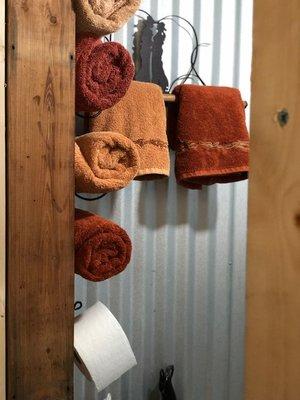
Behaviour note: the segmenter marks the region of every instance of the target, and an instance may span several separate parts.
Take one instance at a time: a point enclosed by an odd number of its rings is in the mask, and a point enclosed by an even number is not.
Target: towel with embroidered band
[[[162,91],[160,87],[156,84],[133,81],[130,86],[125,96],[113,107],[104,111],[98,116],[90,121],[90,126],[93,131],[113,131],[121,133],[131,139],[137,146],[140,158],[140,167],[136,179],[141,180],[147,180],[156,179],[169,176],[170,166],[168,143],[166,131],[166,116],[165,105]]]
[[[178,98],[178,106],[177,124],[175,133],[175,148],[176,154],[175,171],[178,184],[191,189],[201,189],[202,185],[210,185],[216,183],[222,183],[233,182],[247,179],[249,167],[249,137],[245,120],[244,104],[238,89],[225,87],[212,87],[186,84],[177,86],[173,92]]]

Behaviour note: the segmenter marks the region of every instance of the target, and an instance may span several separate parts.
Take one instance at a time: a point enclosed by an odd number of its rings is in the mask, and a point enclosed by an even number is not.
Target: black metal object
[[[161,369],[160,374],[159,384],[159,388],[162,398],[162,400],[177,400],[176,394],[172,384],[172,379],[174,372],[174,366],[172,365],[173,366],[168,366],[165,370]]]
[[[81,309],[83,305],[81,301],[76,301],[74,304],[74,310],[77,311]]]
[[[92,198],[85,197],[81,195],[77,194],[79,193],[74,193],[76,194],[74,195],[80,199],[87,201],[95,201],[100,199],[106,196],[109,193],[104,193],[96,197]]]
[[[134,33],[133,48],[133,57],[136,69],[135,79],[139,81],[156,83],[162,88],[164,92],[170,92],[176,82],[181,81],[184,83],[190,78],[196,78],[202,85],[206,85],[196,70],[196,65],[199,53],[200,44],[196,30],[192,24],[186,19],[177,15],[168,15],[156,21],[150,14],[143,10],[139,10],[144,16],[138,14],[139,20],[136,26],[136,32]],[[190,66],[186,74],[179,76],[170,84],[164,70],[162,57],[163,53],[163,47],[166,37],[166,21],[174,22],[188,33],[193,43],[193,47],[190,58]],[[187,28],[182,25],[183,22]]]

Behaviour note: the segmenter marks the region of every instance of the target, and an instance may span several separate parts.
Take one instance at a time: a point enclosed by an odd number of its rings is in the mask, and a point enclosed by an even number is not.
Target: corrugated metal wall
[[[121,192],[112,194],[97,202],[77,201],[77,206],[102,215],[117,222],[127,230],[132,239],[134,248],[132,261],[126,272],[106,282],[95,284],[76,277],[76,299],[82,301],[87,308],[99,299],[107,305],[119,320],[130,340],[138,361],[138,366],[109,388],[114,400],[152,400],[159,399],[157,388],[159,370],[171,363],[175,365],[174,381],[179,400],[241,400],[243,383],[243,357],[246,229],[247,207],[247,182],[214,186],[198,191],[190,191],[176,185],[173,174],[171,179],[153,182],[136,182]],[[250,101],[251,42],[252,31],[252,0],[149,0],[142,2],[142,8],[158,19],[169,14],[179,14],[192,22],[198,31],[200,42],[208,44],[201,47],[198,68],[199,73],[208,84],[232,85],[240,88],[244,99]],[[166,39],[164,61],[166,73],[172,80],[188,69],[190,47],[185,32],[174,24],[167,27],[173,34]],[[104,393],[97,395],[93,386],[75,370],[75,400],[99,400],[104,398]],[[133,20],[125,29],[115,35],[115,39],[132,48]]]

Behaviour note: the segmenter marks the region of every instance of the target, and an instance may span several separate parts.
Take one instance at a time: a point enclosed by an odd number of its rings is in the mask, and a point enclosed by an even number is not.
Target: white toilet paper
[[[123,330],[118,322],[104,304],[99,302],[75,318],[74,335],[75,361],[77,365],[87,378],[93,380],[99,392],[104,389],[130,369],[137,364],[136,360],[128,340]]]

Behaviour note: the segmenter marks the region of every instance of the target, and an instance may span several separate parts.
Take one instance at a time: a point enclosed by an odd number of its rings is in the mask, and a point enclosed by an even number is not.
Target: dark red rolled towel
[[[130,261],[132,248],[130,239],[125,231],[120,227],[114,223],[99,216],[76,208],[75,213],[75,272],[84,278],[93,281],[102,281],[108,279],[124,270]]]
[[[178,111],[175,143],[176,155],[175,169],[177,182],[181,185],[191,189],[201,189],[202,185],[208,185],[216,183],[222,183],[233,182],[247,179],[249,166],[249,137],[245,121],[244,105],[239,90],[234,88],[191,85],[180,85],[175,88],[173,93],[177,96],[178,104]]]
[[[92,36],[82,36],[77,39],[76,48],[76,112],[82,111],[86,112],[101,111],[111,107],[115,104],[125,95],[134,76],[134,65],[130,54],[121,44],[114,42],[110,42],[102,43],[99,38]]]

